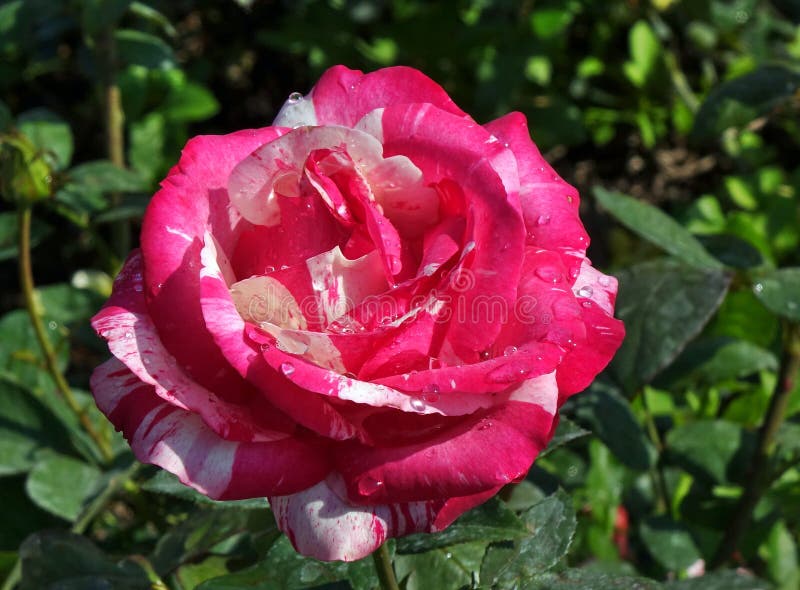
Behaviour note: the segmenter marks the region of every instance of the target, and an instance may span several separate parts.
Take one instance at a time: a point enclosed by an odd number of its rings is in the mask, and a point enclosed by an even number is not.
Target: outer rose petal
[[[460,117],[468,117],[455,104],[439,85],[419,71],[412,68],[400,66],[382,69],[365,75],[359,71],[349,69],[343,66],[336,66],[327,70],[311,91],[310,95],[316,115],[316,125],[341,125],[352,127],[366,114],[376,109],[394,105],[413,103],[427,103]]]
[[[140,461],[157,465],[178,476],[182,482],[215,499],[231,500],[297,492],[315,484],[327,475],[330,465],[325,448],[297,436],[271,442],[235,442],[222,439],[206,426],[198,415],[168,404],[155,394],[152,386],[143,383],[118,360],[113,358],[96,369],[92,376],[91,385],[98,406],[129,442],[134,453]]]
[[[298,552],[317,559],[328,561],[338,560],[351,561],[361,559],[374,551],[388,538],[401,536],[417,532],[433,532],[443,529],[462,513],[483,502],[496,493],[499,488],[465,497],[451,498],[447,500],[355,506],[342,499],[332,488],[341,487],[334,478],[296,494],[270,497],[270,503],[279,526],[287,535]]]

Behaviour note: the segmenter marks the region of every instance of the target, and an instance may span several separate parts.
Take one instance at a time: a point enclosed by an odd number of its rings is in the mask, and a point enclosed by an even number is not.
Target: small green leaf
[[[741,481],[754,447],[754,435],[737,424],[721,420],[702,420],[676,427],[668,433],[666,441],[670,457],[693,476],[711,484],[737,483]]]
[[[740,128],[745,126],[757,117],[767,114],[776,107],[791,98],[800,86],[800,74],[780,66],[770,65],[761,67],[752,72],[723,83],[712,91],[697,113],[692,137],[697,140],[713,140],[720,137],[725,130],[732,127]]]
[[[717,269],[698,269],[682,265],[669,260],[656,260],[637,265],[618,273],[620,288],[617,303],[617,314],[626,324],[626,337],[612,364],[613,372],[628,392],[648,383],[662,370],[670,364],[702,329],[722,302],[727,292],[730,278],[724,271]]]
[[[29,475],[26,484],[26,490],[31,499],[40,507],[55,515],[70,521],[76,520],[86,502],[96,490],[101,474],[98,469],[79,460],[52,452],[41,453]]]
[[[623,464],[635,470],[647,470],[653,465],[656,457],[656,451],[631,410],[627,401],[612,387],[600,382],[594,382],[584,394],[571,398],[569,407],[577,420],[591,429]]]
[[[664,517],[649,517],[640,524],[640,536],[651,556],[663,566],[667,571],[682,573],[702,557],[688,529],[681,523],[676,522]]]
[[[39,150],[50,158],[51,165],[58,170],[66,168],[70,164],[73,152],[73,139],[70,126],[56,114],[46,109],[40,108],[23,112],[18,118],[17,126],[20,132],[30,139]]]
[[[479,569],[486,547],[485,542],[472,542],[434,550],[424,553],[408,555],[398,555],[395,559],[395,567],[398,578],[405,581],[404,586],[406,590],[460,590],[466,587],[473,587],[475,574]]]
[[[172,87],[165,101],[160,110],[167,119],[173,121],[189,122],[203,120],[211,117],[219,111],[219,103],[211,92],[203,86],[190,82],[185,82]]]
[[[499,588],[515,588],[537,574],[543,573],[557,564],[567,552],[572,542],[576,527],[576,518],[571,498],[561,491],[546,498],[520,515],[530,532],[528,537],[516,543],[501,543],[491,545],[487,551],[481,569],[481,580],[483,584],[495,585]]]
[[[140,65],[150,69],[168,69],[174,67],[176,62],[172,48],[160,38],[150,34],[135,30],[123,29],[114,32],[120,57],[124,63],[132,65]]]
[[[623,64],[623,71],[632,84],[638,87],[643,87],[651,77],[661,53],[661,44],[650,26],[646,21],[640,20],[635,23],[629,32],[629,48],[631,60]]]
[[[784,268],[759,274],[756,278],[753,288],[756,297],[770,310],[780,315],[796,321],[800,321],[800,266],[791,268]]]
[[[166,134],[165,125],[165,119],[162,113],[157,112],[149,114],[142,119],[131,124],[130,129],[130,145],[129,156],[132,167],[139,172],[141,176],[152,182],[161,173],[164,162],[164,147]]]
[[[644,239],[654,244],[668,253],[692,266],[700,268],[720,268],[722,264],[711,256],[693,235],[671,217],[654,206],[620,193],[606,190],[596,185],[593,190],[595,196],[599,203],[625,226]]]
[[[109,161],[103,160],[98,160],[81,164],[70,169],[66,181],[77,186],[77,190],[99,191],[104,193],[111,192],[130,192],[143,191],[149,188],[147,184],[136,172],[119,168]]]
[[[456,544],[481,540],[485,542],[517,539],[525,536],[528,532],[523,523],[504,503],[494,497],[484,504],[464,514],[445,530],[434,534],[425,534],[411,535],[397,540],[397,553],[418,553]]]
[[[532,30],[537,37],[541,39],[550,39],[562,34],[569,26],[573,19],[573,15],[569,10],[553,8],[554,9],[543,9],[535,10],[531,15],[530,22]]]
[[[567,444],[574,440],[580,439],[590,435],[590,431],[583,428],[574,422],[562,416],[561,416],[556,430],[547,447],[539,453],[538,458],[542,458],[550,453],[554,450]]]
[[[39,448],[63,448],[69,444],[65,430],[49,410],[30,393],[9,383],[0,380],[0,476],[4,476],[28,471],[34,465],[34,454]]]
[[[147,575],[141,567],[130,561],[117,562],[106,555],[86,538],[75,534],[59,531],[49,531],[34,534],[23,543],[20,549],[20,557],[22,561],[22,577],[19,590],[37,590],[54,589],[75,590],[84,589],[144,590],[152,587]]]

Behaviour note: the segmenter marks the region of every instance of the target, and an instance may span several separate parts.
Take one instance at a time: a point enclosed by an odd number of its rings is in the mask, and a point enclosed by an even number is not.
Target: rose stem
[[[67,381],[58,366],[55,352],[45,331],[42,319],[38,313],[35,298],[35,288],[33,279],[30,246],[31,219],[32,215],[31,205],[20,205],[18,220],[19,238],[19,278],[25,305],[39,345],[42,351],[48,371],[56,385],[57,390],[70,409],[78,418],[81,424],[87,433],[94,441],[104,459],[109,462],[114,458],[109,442],[99,434],[76,400]]]
[[[711,569],[720,567],[727,561],[736,549],[745,530],[751,519],[753,511],[768,485],[770,477],[770,456],[775,436],[783,421],[790,396],[796,384],[800,367],[800,324],[786,321],[783,326],[784,340],[784,352],[775,389],[764,421],[759,431],[758,442],[750,467],[744,490],[721,542],[710,564]]]
[[[375,550],[372,555],[376,571],[380,584],[381,590],[400,590],[394,572],[391,558],[387,544],[385,543]]]
[[[118,491],[130,480],[131,480],[142,465],[135,460],[128,469],[110,478],[104,490],[88,505],[84,509],[70,530],[74,534],[82,534],[95,518],[105,510]],[[2,590],[12,590],[21,579],[21,560],[18,559],[2,585]]]
[[[106,150],[110,161],[118,168],[125,168],[124,125],[124,112],[122,106],[121,93],[115,78],[116,71],[117,49],[112,29],[103,32],[100,36],[98,46],[98,58],[101,62],[101,80],[103,87],[105,114],[106,142]],[[115,222],[112,227],[112,241],[117,255],[124,259],[130,249],[131,243],[131,236],[130,227],[127,221],[123,219]],[[112,193],[111,198],[111,204],[115,207],[120,205],[122,196],[118,193]]]

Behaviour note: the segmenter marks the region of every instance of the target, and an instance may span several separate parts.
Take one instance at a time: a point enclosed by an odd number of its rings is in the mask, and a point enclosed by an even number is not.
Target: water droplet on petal
[[[423,387],[423,399],[429,403],[433,403],[439,400],[440,397],[439,394],[440,389],[438,385],[434,384],[430,384]]]
[[[426,406],[424,402],[421,398],[413,397],[410,401],[410,405],[412,409],[418,412],[424,411]]]
[[[482,419],[478,426],[478,430],[480,431],[484,431],[492,427],[492,422],[485,419]]]
[[[491,353],[489,349],[482,351],[479,356],[480,356],[481,360],[487,360],[491,358]]]
[[[270,348],[270,344],[268,343],[262,343],[260,346],[260,350],[263,352],[269,349]]]
[[[587,300],[588,301],[584,301],[580,304],[585,308],[589,308],[592,307],[593,303],[591,301]]]
[[[563,276],[559,270],[554,267],[543,266],[535,270],[535,274],[541,279],[546,282],[549,282],[554,284],[558,283],[563,280]]]
[[[275,266],[269,265],[268,264],[265,268],[264,272],[265,274],[269,274],[275,271],[276,270]]]
[[[549,224],[551,218],[550,215],[540,215],[537,219],[537,225],[541,225],[540,226]]]
[[[503,352],[503,355],[507,357],[508,356],[512,355],[518,351],[516,350],[518,350],[516,346],[510,345],[505,348]]]
[[[289,95],[288,100],[288,102],[292,104],[302,101],[304,99],[303,95],[299,92],[293,92]]]
[[[295,371],[295,367],[290,363],[288,362],[284,362],[280,365],[280,369],[283,374],[287,376],[291,375]]]
[[[589,298],[593,295],[593,290],[591,286],[587,285],[585,285],[580,288],[577,292],[577,296],[584,298]]]
[[[472,241],[467,242],[464,247],[462,253],[462,258],[468,254],[473,250],[475,249],[476,245],[475,241],[470,240]]]
[[[394,256],[387,256],[386,261],[388,267],[390,272],[394,275],[399,273],[402,269],[402,262],[398,257]]]
[[[124,333],[124,337],[127,339],[133,338],[134,335],[132,331],[127,331]]]

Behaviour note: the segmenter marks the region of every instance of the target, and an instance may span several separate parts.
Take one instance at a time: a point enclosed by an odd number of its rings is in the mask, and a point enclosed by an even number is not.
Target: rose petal
[[[173,168],[150,203],[144,217],[141,240],[148,313],[157,329],[161,340],[180,366],[194,380],[225,399],[239,399],[253,390],[233,371],[215,344],[204,323],[199,301],[199,276],[200,252],[205,232],[209,229],[224,250],[228,251],[236,239],[236,227],[241,220],[235,212],[230,210],[226,189],[228,176],[238,162],[259,146],[281,135],[284,131],[276,127],[257,130],[247,130],[223,136],[200,136],[188,141],[177,165]]]
[[[299,492],[326,477],[330,467],[325,448],[296,434],[292,437],[270,442],[249,442],[224,440],[207,427],[197,414],[169,404],[156,395],[152,386],[143,383],[117,359],[113,358],[98,367],[92,375],[91,387],[99,408],[124,435],[139,461],[157,465],[178,476],[182,482],[215,499],[230,500]]]
[[[427,103],[459,117],[468,117],[455,104],[439,85],[419,71],[412,68],[400,66],[381,69],[367,74],[341,66],[334,66],[326,71],[311,91],[310,96],[313,101],[318,125],[341,125],[353,127],[367,114],[376,109],[394,105],[400,105],[412,103]]]
[[[208,427],[221,437],[229,440],[246,441],[275,440],[288,437],[295,427],[294,423],[282,413],[261,403],[261,397],[255,394],[241,405],[227,402],[192,380],[178,366],[173,356],[165,349],[151,320],[147,314],[143,291],[141,254],[136,250],[129,258],[115,281],[113,294],[101,311],[92,319],[93,328],[108,342],[111,352],[131,370],[144,384],[151,385],[158,396],[173,406],[199,415]]]

